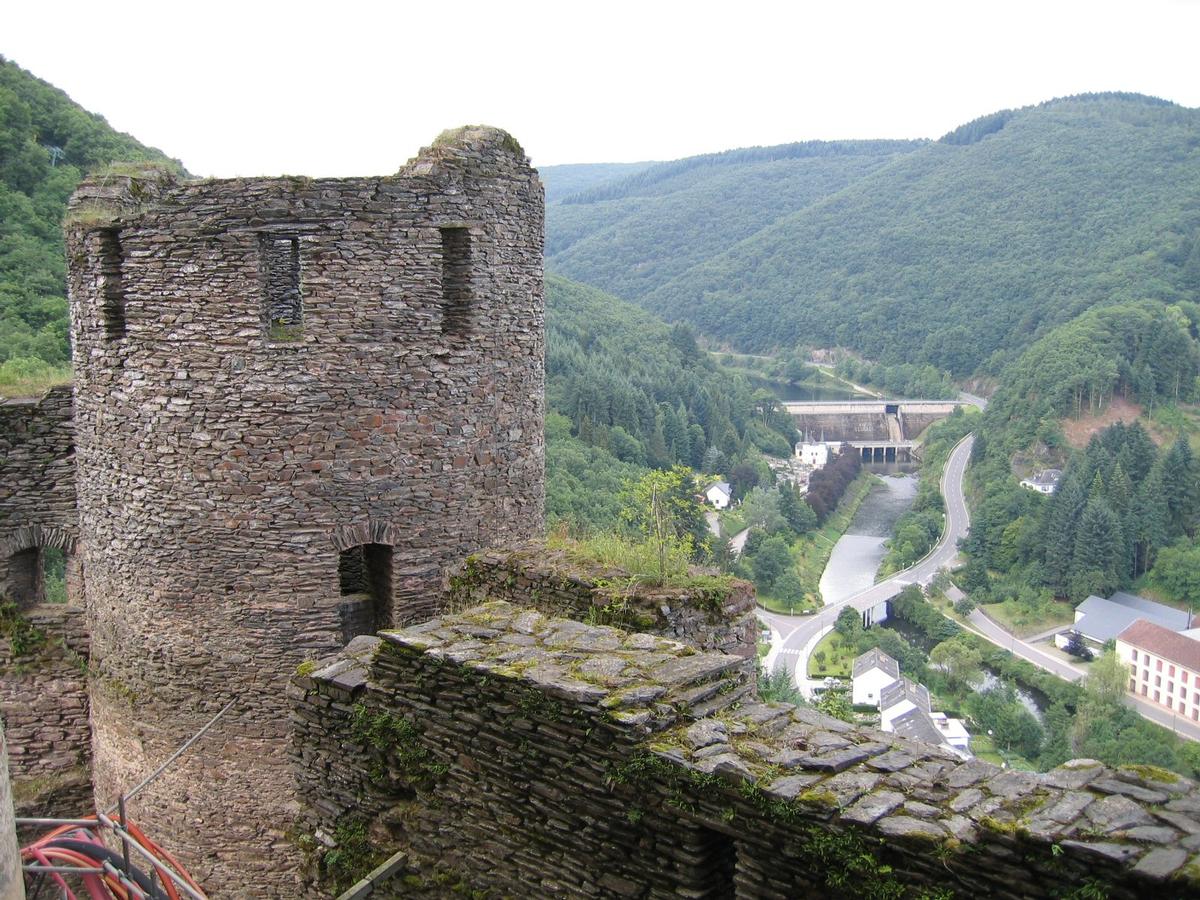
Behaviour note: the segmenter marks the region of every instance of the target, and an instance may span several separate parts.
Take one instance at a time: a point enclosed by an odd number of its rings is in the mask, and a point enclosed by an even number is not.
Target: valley
[[[670,160],[544,166],[539,172],[511,134],[471,125],[442,133],[396,175],[311,179],[192,179],[183,163],[116,131],[67,95],[0,57],[0,683],[12,704],[51,689],[70,692],[70,753],[55,744],[54,730],[32,713],[11,720],[68,759],[76,791],[116,796],[114,786],[152,769],[214,712],[229,683],[269,687],[216,729],[240,762],[228,804],[208,768],[221,762],[196,756],[177,799],[166,781],[150,790],[173,838],[231,885],[240,851],[185,825],[184,813],[210,816],[249,847],[256,802],[290,816],[293,775],[315,799],[300,830],[311,847],[280,836],[273,853],[343,889],[386,858],[372,842],[414,843],[435,858],[441,809],[470,810],[463,820],[483,847],[495,838],[509,889],[554,866],[529,857],[522,831],[565,833],[546,844],[567,848],[557,870],[576,869],[590,846],[610,867],[678,828],[697,867],[689,885],[729,882],[755,856],[725,833],[806,828],[755,780],[725,805],[726,780],[798,778],[787,800],[850,816],[884,778],[900,778],[874,760],[884,695],[853,703],[856,659],[881,663],[919,704],[968,730],[971,744],[942,743],[917,763],[963,772],[988,762],[987,781],[1016,791],[988,808],[906,793],[876,819],[959,841],[946,822],[977,832],[1025,836],[1030,788],[1090,761],[1129,806],[1168,803],[1153,785],[1200,777],[1200,111],[1137,93],[1082,94],[983,112],[937,139],[807,140]],[[1121,843],[1118,868],[1147,848],[1102,819],[1080,831],[1079,811],[1045,832]],[[604,765],[570,755],[575,782],[550,785],[564,756],[603,736]],[[637,881],[583,879],[577,893],[637,895]],[[49,784],[32,754],[18,748],[14,771],[29,784]],[[1185,839],[1194,822],[1162,816],[1163,843]],[[445,784],[466,785],[447,807],[424,802]],[[863,780],[834,805],[820,791]],[[254,877],[284,883],[258,853]],[[781,887],[757,869],[735,877]],[[500,823],[481,813],[503,794]],[[421,889],[440,896],[427,862]]]

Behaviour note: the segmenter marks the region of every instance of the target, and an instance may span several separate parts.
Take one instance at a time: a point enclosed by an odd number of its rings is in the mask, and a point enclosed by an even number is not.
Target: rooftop
[[[1074,630],[1091,639],[1101,643],[1115,638],[1138,619],[1146,619],[1174,632],[1184,631],[1189,625],[1189,616],[1187,612],[1170,607],[1130,594],[1118,592],[1108,600],[1094,595],[1088,597],[1076,610],[1077,617]]]
[[[1138,619],[1120,633],[1119,640],[1167,660],[1181,665],[1195,672],[1200,672],[1200,641],[1175,632],[1145,619]]]
[[[930,694],[925,686],[914,682],[907,678],[901,678],[895,682],[883,688],[880,693],[880,710],[885,712],[892,707],[906,700],[928,713],[931,708]]]
[[[898,662],[888,654],[878,648],[874,648],[858,656],[853,662],[852,677],[857,678],[876,668],[881,670],[895,679],[899,679],[900,675]]]
[[[946,738],[935,723],[929,712],[921,708],[915,708],[906,712],[892,720],[893,729],[896,734],[907,739],[924,741],[936,745],[944,744]]]

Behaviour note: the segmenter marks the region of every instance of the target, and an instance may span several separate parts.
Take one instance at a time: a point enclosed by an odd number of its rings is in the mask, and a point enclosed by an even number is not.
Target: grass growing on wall
[[[7,360],[0,367],[0,398],[36,398],[42,396],[50,388],[70,383],[72,379],[72,371],[70,365],[52,366],[40,360],[19,357]]]

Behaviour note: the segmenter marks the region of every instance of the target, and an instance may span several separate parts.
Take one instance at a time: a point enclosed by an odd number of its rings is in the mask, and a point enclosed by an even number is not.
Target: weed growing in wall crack
[[[47,643],[47,634],[32,623],[21,614],[16,604],[11,602],[0,603],[0,636],[9,641],[14,658],[32,656],[38,653]]]
[[[401,716],[396,716],[382,710],[372,711],[362,702],[352,708],[350,722],[351,735],[358,741],[381,752],[370,764],[371,778],[378,782],[386,779],[390,760],[414,785],[427,789],[447,774],[449,767],[432,759],[430,751],[420,742],[421,730],[411,721]]]

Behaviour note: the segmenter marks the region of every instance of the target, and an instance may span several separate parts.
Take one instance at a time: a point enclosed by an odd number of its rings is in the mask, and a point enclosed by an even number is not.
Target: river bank
[[[882,475],[867,472],[876,485],[860,505],[830,553],[819,577],[819,591],[825,605],[836,603],[872,585],[886,553],[886,542],[891,536],[895,523],[911,506],[917,494],[918,477],[912,473],[890,473]]]
[[[831,554],[837,544],[853,521],[857,512],[878,481],[873,474],[864,470],[848,486],[836,510],[827,520],[823,526],[797,539],[792,546],[795,569],[803,584],[812,586],[813,590],[807,593],[802,604],[783,601],[767,596],[759,596],[759,603],[763,608],[776,612],[801,614],[813,611],[821,605],[818,585]]]

